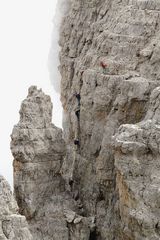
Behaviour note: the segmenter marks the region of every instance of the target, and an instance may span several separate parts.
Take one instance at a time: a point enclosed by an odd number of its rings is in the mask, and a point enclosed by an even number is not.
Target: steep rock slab
[[[19,211],[17,204],[14,198],[10,189],[10,187],[6,180],[1,176],[0,177],[0,240],[8,240],[6,239],[13,240],[31,240],[33,239],[29,230],[29,226],[28,225],[25,217],[20,215],[18,211]]]

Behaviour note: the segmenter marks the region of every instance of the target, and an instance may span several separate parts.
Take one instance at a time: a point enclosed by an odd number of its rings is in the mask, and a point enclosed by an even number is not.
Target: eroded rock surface
[[[49,96],[45,95],[42,91],[33,86],[29,89],[27,98],[22,103],[20,113],[20,121],[14,128],[11,136],[12,140],[11,144],[11,148],[14,158],[14,187],[16,199],[20,208],[20,213],[25,215],[28,221],[30,229],[34,239],[35,240],[72,239],[82,239],[87,240],[94,222],[92,218],[88,218],[81,216],[81,212],[77,203],[72,196],[71,191],[67,187],[69,184],[65,182],[61,174],[61,169],[65,153],[65,143],[62,137],[62,130],[54,126],[51,121],[52,117],[52,104]]]
[[[9,185],[5,179],[1,176],[0,177],[0,240],[8,240],[6,239],[13,240],[32,240],[32,237],[29,231],[27,222],[25,217],[20,215],[18,211],[18,207],[16,202],[13,196],[10,188]]]
[[[159,183],[160,164],[159,159],[159,100],[160,72],[159,64],[160,12],[160,2],[155,0],[74,0],[70,2],[70,9],[62,24],[60,38],[61,50],[60,54],[61,90],[61,96],[64,112],[64,130],[62,139],[62,131],[54,126],[51,122],[52,105],[49,97],[35,87],[30,88],[27,99],[23,101],[20,113],[20,121],[13,131],[11,148],[14,158],[15,193],[21,213],[26,215],[32,233],[35,240],[65,239],[70,240],[160,240]]]
[[[115,153],[114,136],[122,124],[135,124],[143,120],[149,107],[149,100],[151,92],[159,85],[159,76],[160,72],[159,63],[159,30],[160,26],[159,15],[160,5],[159,1],[151,0],[93,0],[89,1],[83,0],[71,1],[70,13],[66,16],[62,25],[60,39],[61,50],[60,55],[61,64],[60,68],[62,77],[61,86],[61,98],[64,110],[64,133],[67,149],[67,156],[63,164],[63,171],[65,179],[72,177],[72,192],[78,191],[86,216],[95,215],[96,223],[96,230],[95,239],[101,240],[126,239],[124,240],[157,239],[159,237],[158,229],[156,234],[150,235],[143,226],[138,230],[134,221],[139,221],[138,216],[131,221],[129,227],[124,220],[126,216],[122,214],[123,210],[120,210],[121,202],[120,197],[119,184],[121,184],[121,170],[117,171],[117,164],[115,168]],[[78,134],[79,144],[80,142],[75,158],[74,147],[74,141]],[[80,94],[80,106],[78,119],[76,114],[77,104],[77,94]],[[150,226],[154,224],[152,218],[148,218]],[[140,200],[145,204],[145,197]],[[148,194],[151,195],[152,185]],[[130,234],[126,234],[125,231],[130,231]],[[70,167],[70,173],[68,170],[68,164]],[[156,231],[154,226],[151,230]],[[155,211],[152,216],[157,215]],[[128,162],[130,157],[126,157]],[[136,208],[141,208],[139,204]],[[145,167],[145,163],[141,168]]]
[[[160,160],[159,156],[160,138],[160,86],[152,92],[151,96],[150,105],[145,118],[143,121],[134,125],[130,124],[122,125],[119,129],[115,137],[115,164],[117,173],[116,182],[117,188],[119,192],[119,207],[122,224],[123,234],[123,238],[136,239],[152,239],[156,240],[160,239],[160,203],[159,199],[160,191]]]

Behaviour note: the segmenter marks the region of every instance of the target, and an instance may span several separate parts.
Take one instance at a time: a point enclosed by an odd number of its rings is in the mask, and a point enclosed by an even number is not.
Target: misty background
[[[45,93],[51,96],[53,104],[53,121],[55,125],[61,127],[62,119],[62,110],[59,93],[59,86],[60,76],[57,68],[59,64],[58,57],[58,53],[59,49],[58,44],[59,27],[61,19],[67,10],[67,2],[70,0],[58,0],[58,5],[56,9],[57,0],[52,0],[6,0],[4,1],[0,1],[0,79],[1,83],[0,92],[0,160],[0,173],[9,181],[10,185],[13,185],[13,175],[12,164],[13,158],[10,149],[10,135],[14,125],[18,123],[20,106],[23,99],[27,97],[28,88],[32,85],[36,85],[40,88],[42,88]],[[47,70],[49,65],[50,72]],[[54,88],[52,83],[54,82]]]

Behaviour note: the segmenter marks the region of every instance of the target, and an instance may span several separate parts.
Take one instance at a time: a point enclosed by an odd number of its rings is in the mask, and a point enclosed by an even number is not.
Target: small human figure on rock
[[[106,74],[108,69],[108,64],[103,61],[100,61],[100,65],[103,69],[103,73]]]
[[[80,101],[81,98],[79,93],[76,93],[76,98]]]
[[[74,139],[74,144],[78,146],[80,145],[80,143],[79,139]]]

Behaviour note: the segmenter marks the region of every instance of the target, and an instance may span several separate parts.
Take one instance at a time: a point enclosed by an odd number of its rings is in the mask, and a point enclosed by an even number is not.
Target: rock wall
[[[72,1],[71,9],[62,25],[60,39],[61,50],[60,55],[61,64],[60,69],[62,77],[61,86],[61,98],[64,110],[64,135],[67,147],[67,157],[63,165],[66,180],[71,175],[73,183],[72,192],[78,191],[86,216],[96,215],[96,235],[95,239],[101,240],[122,239],[128,240],[137,239],[156,239],[160,238],[158,231],[158,225],[156,216],[154,223],[148,211],[148,219],[141,208],[141,204],[145,205],[145,195],[141,197],[141,202],[136,195],[140,182],[138,174],[141,174],[141,181],[149,184],[148,199],[152,199],[152,184],[147,173],[151,171],[149,163],[147,164],[148,155],[140,167],[146,169],[146,173],[140,170],[136,173],[135,169],[136,184],[133,179],[128,177],[130,184],[122,176],[128,174],[129,169],[128,165],[131,159],[130,147],[125,157],[122,157],[119,152],[115,154],[115,140],[114,136],[122,124],[135,124],[142,121],[145,117],[147,111],[150,107],[149,102],[150,94],[159,84],[159,76],[160,72],[159,65],[159,33],[160,22],[159,18],[160,2],[153,0],[93,0],[89,1],[83,0]],[[68,171],[68,165],[71,160],[71,155],[74,155],[74,139],[79,139],[79,145],[76,151],[76,157],[72,161],[72,174],[67,175]],[[135,199],[137,205],[126,207],[127,198]],[[129,211],[134,209],[135,213],[139,208],[141,211],[133,218],[129,216]],[[76,94],[80,95],[79,114],[77,119],[77,104],[78,99]],[[129,189],[131,184],[135,187],[132,198],[130,197]],[[143,153],[144,155],[149,154],[152,166],[153,157],[150,153]],[[157,215],[157,209],[152,211],[152,216]],[[146,219],[146,226],[143,226],[142,219]],[[154,153],[157,162],[159,154]],[[139,221],[138,215],[141,215],[141,223]]]
[[[160,127],[160,87],[158,87],[152,92],[151,96],[150,105],[145,118],[142,122],[135,124],[126,124],[121,126],[115,136],[115,165],[117,173],[116,180],[116,184],[119,194],[119,209],[121,218],[122,232],[122,239],[152,239],[156,240],[160,239],[160,205],[159,198],[160,190],[159,185],[160,181],[159,177],[160,165],[159,153]]]
[[[21,214],[25,215],[28,221],[30,230],[35,240],[49,240],[53,239],[80,240],[160,240],[159,185],[159,113],[159,80],[160,76],[159,59],[160,47],[159,43],[160,33],[160,1],[153,0],[71,0],[69,12],[65,17],[61,27],[60,42],[61,50],[60,54],[61,90],[61,99],[64,111],[63,132],[51,123],[52,113],[52,105],[49,97],[35,87],[30,87],[28,96],[22,104],[20,114],[20,121],[13,131],[11,147],[14,158],[14,171],[15,193]]]

